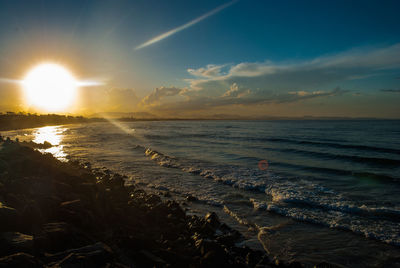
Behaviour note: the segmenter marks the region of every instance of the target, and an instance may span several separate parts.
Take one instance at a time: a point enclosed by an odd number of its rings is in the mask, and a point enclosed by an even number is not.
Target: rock
[[[326,262],[322,262],[314,266],[316,268],[332,268],[336,267]]]
[[[81,222],[82,215],[84,210],[85,210],[80,199],[75,199],[77,200],[65,201],[67,202],[62,202],[59,207],[60,207],[59,212],[61,220],[62,219],[64,219],[69,222],[71,221],[74,222]]]
[[[77,199],[75,200],[67,201],[60,204],[58,212],[58,220],[62,221],[77,227],[83,228],[86,230],[94,230],[101,226],[102,222],[95,216],[96,211],[95,204],[92,203],[93,206],[85,200],[85,202],[81,201],[81,199]],[[109,202],[105,202],[107,206],[112,206],[113,204],[112,200],[109,200]],[[104,208],[104,213],[108,213],[107,208]],[[108,215],[108,218],[112,217],[114,215]],[[114,218],[109,220],[115,220]]]
[[[231,231],[218,236],[216,239],[219,243],[226,245],[231,247],[232,246],[241,239],[242,239],[242,235],[237,231],[235,230],[231,230]],[[218,229],[217,228],[217,233],[219,232],[223,232]]]
[[[36,201],[32,201],[26,205],[21,214],[18,224],[21,231],[28,233],[33,233],[40,228],[40,227],[45,221],[40,205]]]
[[[21,268],[31,267],[33,268],[38,267],[42,267],[42,265],[34,256],[24,253],[17,253],[15,254],[0,258],[0,268],[6,268],[10,267]]]
[[[168,208],[168,209],[172,211],[172,214],[174,214],[176,218],[183,219],[187,218],[186,217],[186,213],[185,212],[177,202],[168,200],[168,201],[165,202]]]
[[[0,202],[0,230],[3,231],[11,231],[15,230],[15,226],[18,218],[17,211],[13,208],[5,206],[4,204]]]
[[[227,257],[225,254],[221,254],[215,251],[208,251],[201,260],[200,264],[204,267],[218,267],[216,266],[225,267],[229,267],[231,266],[228,261]]]
[[[220,254],[224,254],[224,250],[221,246],[221,245],[216,242],[217,241],[206,239],[199,239],[201,240],[197,240],[195,244],[196,246],[200,251],[201,255],[205,255],[210,251],[216,252],[216,253]]]
[[[6,232],[0,234],[0,255],[2,256],[19,252],[31,253],[33,250],[33,236],[28,235],[17,232]]]
[[[64,222],[53,222],[44,224],[40,233],[34,237],[34,243],[36,251],[44,251],[50,253],[54,253],[67,250],[67,249],[81,247],[90,243],[90,239],[83,233]]]
[[[259,262],[260,262],[262,255],[262,253],[257,251],[252,251],[250,249],[246,256],[246,263],[249,267],[253,267]]]
[[[185,199],[189,202],[194,202],[198,200],[197,198],[191,195],[187,195]]]
[[[49,267],[57,268],[82,267],[109,267],[108,264],[109,264],[105,258],[98,252],[93,252],[89,253],[71,253],[61,260],[57,262],[53,263],[50,264]]]
[[[49,266],[60,267],[65,267],[69,265],[74,265],[82,267],[94,267],[98,266],[103,265],[112,260],[113,251],[108,246],[101,242],[97,242],[97,243],[79,248],[74,249],[70,249],[65,251],[53,254],[47,254],[47,259],[51,262]]]
[[[61,207],[66,208],[75,208],[80,207],[80,204],[81,200],[79,199],[77,199],[75,200],[63,202],[60,205]]]
[[[141,259],[140,263],[145,265],[145,266],[149,265],[153,267],[157,267],[164,266],[168,263],[161,258],[146,250],[141,250],[139,253],[141,258],[139,259]]]
[[[214,228],[218,228],[221,224],[217,215],[215,212],[211,212],[206,215],[204,219],[206,219],[204,220]]]
[[[292,262],[287,266],[290,268],[303,268],[303,265],[300,263],[296,261]]]
[[[268,258],[265,254],[257,264],[255,267],[269,267],[273,266],[271,267],[277,267],[273,265],[276,265],[272,263],[269,258]]]

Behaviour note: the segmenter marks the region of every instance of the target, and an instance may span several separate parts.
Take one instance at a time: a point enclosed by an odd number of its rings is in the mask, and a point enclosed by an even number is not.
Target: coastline
[[[93,170],[76,162],[61,163],[51,155],[41,153],[11,140],[0,141],[0,173],[2,174],[0,183],[0,213],[3,220],[0,225],[1,243],[0,267],[9,265],[50,266],[83,265],[91,267],[154,267],[176,266],[189,267],[221,266],[250,267],[301,267],[301,263],[284,264],[276,260],[270,260],[265,253],[238,245],[242,237],[239,232],[220,222],[216,214],[211,213],[203,217],[186,215],[183,209],[175,202],[154,194],[148,194],[143,190],[134,186],[124,186],[124,177],[107,170]]]

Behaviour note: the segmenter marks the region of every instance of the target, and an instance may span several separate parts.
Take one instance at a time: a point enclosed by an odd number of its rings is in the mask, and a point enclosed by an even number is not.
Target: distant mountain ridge
[[[159,117],[153,114],[146,112],[106,112],[102,113],[96,113],[89,116],[90,117],[100,118],[104,117],[103,118],[109,117],[107,118],[129,118],[146,119],[150,119],[159,118]]]

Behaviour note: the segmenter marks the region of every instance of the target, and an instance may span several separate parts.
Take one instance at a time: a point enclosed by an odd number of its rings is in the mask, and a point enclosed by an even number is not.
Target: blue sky
[[[83,89],[82,98],[96,99],[104,105],[95,105],[98,109],[118,111],[147,111],[157,114],[195,116],[201,114],[211,115],[215,113],[230,114],[288,116],[370,116],[399,118],[400,90],[400,30],[400,1],[237,1],[195,24],[164,39],[139,49],[134,49],[151,39],[187,23],[230,1],[60,1],[14,1],[0,0],[0,78],[18,79],[33,65],[42,61],[58,61],[72,69],[78,77],[103,80],[105,85],[98,88]],[[12,97],[12,85],[1,83],[0,96]],[[81,111],[86,112],[93,110],[93,103],[81,101],[85,104]],[[0,109],[9,109],[4,103]]]

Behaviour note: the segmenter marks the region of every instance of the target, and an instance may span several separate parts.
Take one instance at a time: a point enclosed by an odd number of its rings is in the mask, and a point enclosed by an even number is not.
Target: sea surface
[[[254,248],[265,249],[270,256],[287,261],[299,261],[311,266],[322,261],[338,264],[345,267],[392,266],[400,265],[400,121],[390,120],[372,120],[320,121],[316,120],[288,121],[170,121],[116,122],[55,126],[15,131],[1,132],[3,136],[38,142],[49,141],[55,147],[41,151],[51,153],[61,160],[75,159],[84,162],[90,162],[95,169],[104,167],[127,175],[131,184],[136,184],[151,191],[171,194],[173,198],[183,202],[189,214],[204,214],[208,211],[215,211],[221,219],[244,234],[245,239],[242,243]],[[187,196],[194,196],[198,201],[186,201]]]

